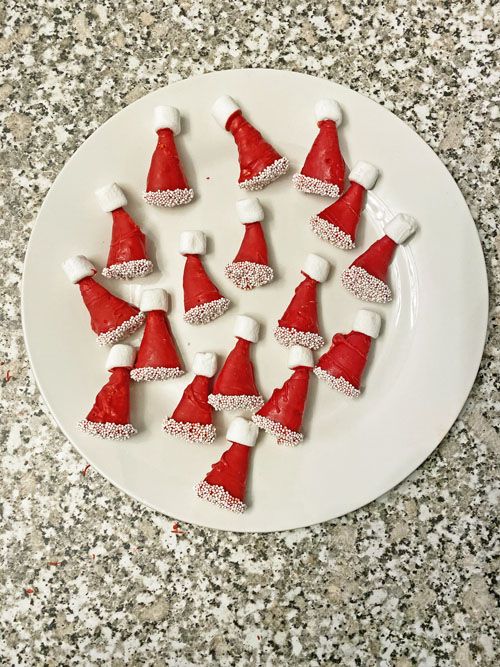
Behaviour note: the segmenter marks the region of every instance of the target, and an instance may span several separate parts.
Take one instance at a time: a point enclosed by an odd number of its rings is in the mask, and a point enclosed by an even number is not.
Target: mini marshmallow
[[[121,367],[129,368],[133,367],[136,355],[136,348],[127,344],[116,344],[111,348],[106,361],[106,370],[110,370],[114,368]]]
[[[214,118],[221,127],[225,129],[228,120],[239,108],[233,99],[230,96],[224,95],[216,99],[211,111]]]
[[[236,443],[250,447],[254,446],[256,442],[259,430],[256,424],[248,420],[241,417],[236,417],[230,424],[226,434],[226,438],[228,442]]]
[[[193,374],[198,375],[204,376],[209,378],[214,376],[216,372],[217,368],[217,359],[215,354],[210,352],[204,353],[196,353],[193,362]]]
[[[146,289],[142,292],[140,302],[140,311],[147,312],[157,310],[168,312],[168,294],[164,289],[158,288],[153,288],[151,289]]]
[[[171,129],[174,135],[174,136],[179,134],[181,129],[180,122],[180,115],[177,108],[170,106],[157,106],[154,108],[153,119],[153,127],[155,131],[162,129]]]
[[[335,122],[338,127],[342,123],[342,111],[340,106],[336,100],[332,99],[320,99],[315,105],[314,111],[317,121],[326,120],[331,120]]]
[[[292,345],[289,350],[288,363],[288,367],[293,370],[298,367],[303,367],[314,368],[314,361],[312,351],[309,349],[300,345]]]
[[[418,224],[416,220],[413,216],[403,213],[399,213],[384,226],[384,233],[395,242],[398,244],[402,243],[410,237],[418,228]]]
[[[180,236],[179,252],[184,255],[192,254],[197,255],[203,255],[206,251],[206,239],[205,234],[201,231],[183,231]]]
[[[234,336],[254,343],[258,341],[260,325],[256,320],[246,315],[239,315],[236,319],[234,329]]]
[[[110,184],[95,190],[95,195],[101,209],[105,212],[112,212],[112,211],[127,205],[127,199],[122,189],[115,183]]]
[[[79,255],[68,258],[62,266],[69,280],[73,283],[77,283],[84,278],[92,276],[96,273],[96,269],[90,261],[84,255]]]
[[[327,278],[329,273],[330,265],[328,261],[316,254],[311,253],[307,256],[302,268],[302,272],[318,282],[324,282]]]
[[[379,176],[379,171],[377,167],[365,161],[358,161],[349,174],[349,180],[357,183],[367,190],[373,188]]]
[[[377,338],[379,334],[381,325],[381,318],[379,314],[373,311],[364,309],[360,309],[357,313],[354,321],[353,330],[364,334],[373,338]]]
[[[255,198],[247,198],[236,201],[236,206],[239,219],[242,224],[245,224],[262,221],[264,217],[264,212],[262,207],[258,198],[254,197]]]

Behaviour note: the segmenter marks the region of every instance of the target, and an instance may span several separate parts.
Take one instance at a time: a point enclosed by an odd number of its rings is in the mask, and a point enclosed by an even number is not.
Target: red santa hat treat
[[[342,121],[342,112],[338,103],[332,99],[322,99],[315,104],[315,114],[319,132],[307,156],[301,172],[294,175],[292,180],[295,188],[303,192],[327,196],[335,198],[343,191],[345,180],[345,163],[340,149],[337,131]]]
[[[234,334],[237,339],[236,345],[229,354],[215,381],[213,390],[208,399],[210,404],[217,410],[233,410],[242,409],[255,410],[263,404],[263,399],[256,386],[254,375],[254,368],[250,356],[251,344],[257,342],[259,334],[259,324],[252,318],[241,314],[236,319],[234,330]]]
[[[180,253],[186,257],[183,279],[184,296],[185,320],[192,324],[205,324],[223,315],[230,305],[230,301],[221,295],[219,291],[207,274],[200,258],[206,251],[206,237],[202,231],[184,231],[180,237]]]
[[[153,272],[153,263],[147,258],[146,249],[146,238],[144,234],[124,208],[127,204],[127,199],[124,193],[116,183],[112,183],[95,191],[99,205],[103,211],[112,214],[113,220],[112,237],[108,256],[107,265],[102,272],[105,277],[118,279],[122,278],[126,279],[145,276]]]
[[[236,204],[239,220],[245,227],[244,237],[239,250],[233,261],[225,267],[225,275],[238,287],[244,290],[249,290],[266,284],[273,279],[273,270],[268,264],[268,257],[266,241],[261,224],[264,214],[261,204],[257,198],[240,199]]]
[[[163,430],[170,435],[195,443],[210,444],[215,440],[216,430],[212,420],[212,408],[208,402],[211,380],[216,371],[217,363],[215,353],[197,353],[194,358],[193,369],[195,376],[191,383],[186,387],[180,400],[171,417],[164,418]]]
[[[401,244],[417,230],[417,222],[412,216],[405,214],[397,214],[384,228],[385,235],[376,241],[343,272],[341,280],[343,287],[360,299],[373,302],[385,303],[392,300],[392,293],[387,281],[388,269],[397,245]]]
[[[137,356],[134,368],[131,372],[132,379],[136,381],[146,381],[163,380],[178,377],[184,373],[182,366],[170,328],[166,314],[168,310],[168,296],[164,289],[157,288],[144,290],[141,297],[140,307],[142,312],[146,313],[146,323],[143,336]]]
[[[175,142],[175,137],[180,131],[180,115],[177,108],[170,106],[158,106],[154,108],[153,126],[158,136],[157,146],[153,154],[147,179],[146,191],[144,197],[147,203],[157,206],[172,207],[189,203],[193,198],[194,192],[189,186],[185,177]]]
[[[88,434],[108,439],[125,440],[137,432],[130,422],[130,370],[134,363],[135,350],[131,345],[119,344],[112,347],[107,358],[106,368],[110,373],[110,379],[97,395],[93,406],[87,417],[79,422],[78,427]]]
[[[285,382],[281,388],[275,389],[269,399],[252,418],[257,425],[276,438],[278,444],[293,446],[298,445],[303,439],[301,428],[307,398],[310,373],[314,365],[312,353],[309,349],[296,344],[290,348],[288,365],[293,372],[290,378]]]
[[[88,310],[91,318],[91,328],[97,335],[97,341],[99,345],[106,345],[115,343],[133,333],[143,324],[145,317],[144,313],[140,312],[136,307],[113,295],[105,288],[94,280],[95,268],[85,256],[78,255],[67,259],[63,264],[63,268],[69,280],[74,284],[78,284],[84,303]]]
[[[224,453],[219,461],[213,465],[211,470],[206,476],[204,480],[194,488],[199,497],[215,504],[222,508],[241,513],[246,510],[245,500],[248,470],[251,449],[255,444],[258,434],[258,429],[253,423],[241,417],[238,417],[232,421],[225,437],[231,445]]]
[[[365,205],[366,191],[374,186],[378,177],[378,169],[369,163],[360,161],[355,166],[349,175],[350,186],[340,198],[317,215],[313,216],[310,221],[313,232],[321,238],[342,249],[351,249],[355,247],[356,232],[362,211]]]
[[[244,117],[241,110],[230,96],[224,95],[217,99],[212,108],[212,114],[220,126],[232,134],[238,149],[240,169],[239,184],[241,188],[252,191],[261,189],[287,172],[289,165],[288,159],[280,155]]]
[[[330,349],[321,356],[314,370],[317,377],[325,381],[332,388],[351,398],[359,397],[361,389],[361,382],[372,340],[378,337],[380,331],[381,319],[379,314],[372,311],[362,309],[358,311],[354,323],[353,330],[347,334],[336,333],[333,337]]]
[[[283,316],[278,322],[278,326],[273,333],[279,343],[285,346],[297,344],[316,350],[325,343],[319,332],[317,310],[317,285],[325,281],[328,276],[330,266],[328,261],[317,255],[312,253],[307,256],[301,272],[304,277],[296,289],[293,297]]]

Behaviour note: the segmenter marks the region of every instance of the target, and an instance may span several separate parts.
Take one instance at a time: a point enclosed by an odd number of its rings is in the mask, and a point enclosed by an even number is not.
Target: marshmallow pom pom
[[[314,368],[314,361],[312,351],[308,348],[304,347],[300,345],[294,345],[289,349],[288,366],[292,370],[298,367]]]
[[[217,368],[217,359],[215,354],[210,352],[203,353],[196,353],[193,362],[193,374],[198,375],[204,376],[209,378],[214,376],[216,372]]]
[[[366,190],[370,190],[375,185],[379,175],[379,170],[373,165],[364,161],[358,161],[349,174],[349,180],[357,183],[362,186]]]
[[[224,95],[216,99],[212,107],[212,114],[217,123],[224,129],[226,128],[227,122],[234,113],[239,110],[238,106],[230,96]]]
[[[253,343],[257,342],[259,335],[260,324],[250,316],[240,315],[237,316],[234,328],[234,333],[235,337],[241,338]]]
[[[204,255],[206,251],[206,239],[205,234],[201,231],[183,231],[180,237],[179,252],[183,255],[187,255],[191,254],[196,255]]]
[[[239,219],[242,224],[246,224],[263,221],[264,215],[263,209],[258,198],[247,198],[236,201],[236,206]]]
[[[169,129],[173,131],[174,136],[179,134],[181,129],[180,122],[180,115],[177,108],[170,106],[158,106],[154,108],[153,121],[153,126],[155,131],[162,129]]]
[[[380,332],[381,322],[381,318],[379,314],[370,310],[362,309],[357,312],[354,322],[353,330],[364,334],[374,339],[377,338]]]
[[[250,447],[254,447],[258,434],[258,428],[256,424],[248,420],[241,417],[236,417],[230,424],[226,436],[227,441],[244,445]]]
[[[336,100],[332,99],[321,99],[316,104],[314,109],[316,118],[318,122],[325,120],[331,120],[335,122],[337,126],[340,126],[342,119],[342,111],[340,106]]]
[[[75,284],[84,278],[93,276],[96,272],[96,270],[92,263],[83,255],[78,255],[68,258],[63,264],[63,269],[70,281]]]
[[[155,288],[151,289],[147,289],[142,292],[140,303],[140,310],[143,312],[147,312],[157,310],[168,312],[168,295],[166,291],[160,288]]]
[[[106,362],[106,370],[110,370],[117,367],[131,368],[134,364],[136,354],[136,350],[133,346],[125,344],[115,344],[110,350]]]
[[[409,238],[418,228],[418,224],[415,218],[407,214],[399,213],[390,221],[385,225],[384,230],[385,234],[397,244],[401,244]]]
[[[127,199],[122,189],[115,183],[110,184],[96,190],[95,193],[100,208],[105,212],[111,212],[119,208],[125,207],[127,204]]]
[[[316,254],[311,253],[307,256],[301,271],[317,282],[324,282],[327,278],[329,273],[330,265],[328,261]]]

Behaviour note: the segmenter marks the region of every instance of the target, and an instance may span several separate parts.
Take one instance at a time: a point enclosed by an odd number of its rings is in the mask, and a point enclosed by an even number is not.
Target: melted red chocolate
[[[181,189],[189,188],[182,167],[177,150],[173,133],[171,129],[167,128],[157,130],[158,140],[157,145],[152,157],[149,171],[147,179],[147,192]]]
[[[164,311],[156,310],[147,313],[144,333],[138,353],[135,365],[136,368],[148,367],[183,368],[178,355],[169,324]]]
[[[213,301],[222,298],[220,293],[208,276],[199,255],[186,255],[186,260],[183,278],[184,302],[185,312],[199,305]]]
[[[244,446],[238,443],[232,443],[228,450],[226,450],[219,461],[212,466],[212,470],[205,476],[205,482],[223,487],[233,498],[237,498],[243,502],[245,499],[247,475],[251,447]]]
[[[238,338],[235,346],[228,356],[215,381],[214,386],[213,393],[233,396],[236,395],[259,395],[255,381],[253,364],[250,358],[250,349],[251,343],[245,339]]]
[[[323,218],[343,231],[347,234],[355,241],[357,228],[360,218],[360,216],[365,204],[365,189],[357,183],[352,182],[346,192],[335,202],[319,213],[319,217]]]
[[[365,334],[357,331],[353,331],[346,335],[339,333],[333,337],[330,349],[324,354],[320,358],[317,365],[331,375],[338,378],[342,377],[358,390],[360,387],[361,381],[371,344],[371,338]]]
[[[243,116],[240,110],[231,115],[226,124],[226,130],[231,132],[238,147],[240,170],[239,183],[243,182],[259,175],[263,170],[271,165],[282,157],[269,143],[265,141],[259,131],[254,128]]]
[[[330,119],[326,119],[318,122],[319,132],[304,163],[301,173],[306,176],[339,186],[338,187],[340,192],[344,190],[345,176],[345,163],[340,149],[336,124]]]
[[[262,227],[260,222],[245,224],[245,230],[244,237],[239,250],[233,262],[251,262],[266,265],[268,265],[268,258],[266,241]]]
[[[315,333],[319,333],[317,310],[317,282],[303,273],[304,278],[295,290],[294,295],[282,318],[278,322],[280,327],[294,328],[300,331]]]
[[[113,221],[112,237],[110,247],[107,263],[108,268],[114,264],[143,259],[147,259],[146,250],[146,237],[128,213],[123,208],[119,208],[112,211]]]
[[[397,244],[387,235],[376,241],[350,265],[355,266],[365,269],[369,273],[383,282],[386,282],[388,270],[391,261]]]
[[[293,431],[300,432],[304,412],[308,393],[309,379],[311,369],[304,367],[298,367],[294,371],[291,377],[285,382],[281,388],[275,389],[269,399],[256,414],[270,419],[279,423]]]
[[[210,392],[211,379],[201,375],[195,377],[192,382],[188,385],[184,391],[180,401],[172,415],[172,419],[178,422],[208,424],[212,424],[212,408],[208,402],[208,396]]]
[[[121,299],[113,295],[106,289],[91,277],[85,277],[78,283],[82,297],[91,317],[91,326],[93,331],[97,334],[105,333],[109,331],[113,330],[132,317],[139,314],[139,310],[135,307]]]
[[[96,397],[95,402],[93,407],[87,416],[87,420],[94,422],[101,423],[109,422],[124,425],[130,423],[130,411],[129,388],[130,369],[122,367],[111,369],[111,375],[107,383],[101,390]]]

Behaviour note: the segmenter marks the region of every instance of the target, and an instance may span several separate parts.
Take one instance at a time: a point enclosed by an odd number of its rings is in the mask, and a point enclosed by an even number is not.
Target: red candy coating
[[[96,423],[111,423],[125,425],[129,423],[130,411],[130,400],[129,395],[130,391],[130,369],[122,367],[118,367],[111,370],[111,374],[107,383],[101,390],[96,397],[93,407],[86,417],[88,421]]]
[[[78,282],[82,297],[91,317],[91,326],[93,331],[97,334],[102,334],[111,331],[131,318],[139,314],[139,310],[134,306],[111,294],[108,290],[98,283],[91,277],[86,277]]]
[[[147,191],[150,192],[181,189],[187,189],[189,186],[185,177],[176,147],[175,140],[172,130],[168,128],[162,128],[157,131],[158,138],[157,145],[153,154],[147,179]]]
[[[226,124],[226,130],[230,131],[233,136],[238,148],[240,169],[239,184],[257,176],[265,169],[283,157],[264,139],[261,134],[243,117],[242,113],[238,110],[230,116]]]

